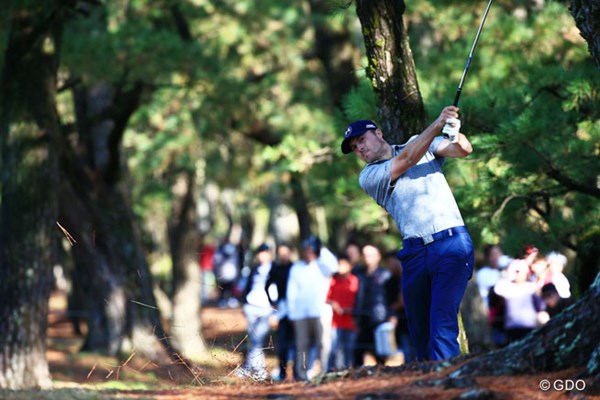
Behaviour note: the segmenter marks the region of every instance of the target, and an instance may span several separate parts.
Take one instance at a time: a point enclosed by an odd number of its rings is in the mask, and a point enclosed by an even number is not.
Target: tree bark
[[[73,254],[78,270],[75,275],[84,274],[89,285],[78,288],[86,294],[81,302],[87,315],[88,331],[83,350],[99,351],[114,355],[134,349],[154,359],[162,358],[164,349],[172,356],[176,356],[164,332],[154,297],[150,272],[142,250],[139,232],[129,197],[126,166],[121,160],[121,141],[128,119],[139,106],[145,88],[140,84],[129,85],[126,89],[106,83],[100,83],[90,88],[80,85],[75,89],[74,94],[77,123],[77,131],[68,143],[73,147],[65,149],[62,161],[62,170],[65,178],[62,186],[60,214],[66,230],[74,237]],[[74,284],[83,282],[75,279]]]
[[[412,135],[420,133],[426,127],[426,115],[418,84],[413,57],[406,28],[403,22],[403,16],[405,9],[405,2],[396,0],[357,0],[357,14],[361,23],[369,63],[367,71],[367,75],[370,79],[378,100],[378,121],[389,143],[403,143]]]
[[[0,337],[0,389],[50,388],[51,383],[46,356],[46,332],[49,293],[52,287],[53,248],[58,237],[56,228],[57,200],[54,189],[58,182],[56,147],[60,134],[60,127],[55,100],[57,83],[56,76],[59,60],[61,33],[65,10],[53,3],[32,9],[18,8],[12,12],[9,37],[0,79],[0,125],[1,167],[0,250]]]
[[[201,294],[201,273],[198,259],[199,233],[196,227],[197,216],[195,194],[195,176],[194,172],[188,172],[178,180],[173,190],[175,198],[169,232],[170,245],[173,263],[173,292],[172,296],[173,312],[171,328],[172,345],[185,357],[191,359],[197,359],[205,353],[206,347],[201,334],[200,304]]]
[[[589,51],[597,66],[600,70],[600,0],[572,0],[570,9],[571,13],[575,20],[576,24],[580,31],[583,38],[587,41]]]
[[[299,174],[293,173],[290,180],[290,186],[292,190],[292,203],[298,217],[300,234],[300,239],[308,238],[311,234],[311,218],[305,193],[302,184],[302,179]]]

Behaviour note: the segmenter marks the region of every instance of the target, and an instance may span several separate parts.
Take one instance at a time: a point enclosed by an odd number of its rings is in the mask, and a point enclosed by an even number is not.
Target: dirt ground
[[[568,370],[550,374],[524,376],[448,379],[447,375],[455,367],[441,368],[439,364],[414,364],[379,368],[365,367],[333,376],[328,375],[317,383],[274,382],[260,383],[236,378],[234,372],[243,360],[242,349],[244,345],[246,324],[240,308],[222,309],[208,306],[202,310],[203,333],[208,349],[206,359],[193,371],[174,363],[159,365],[144,359],[133,352],[125,359],[121,359],[77,352],[83,339],[74,335],[72,325],[65,316],[66,299],[58,292],[51,298],[51,312],[49,316],[49,342],[48,358],[54,385],[53,395],[32,394],[30,398],[51,399],[73,398],[80,399],[230,399],[234,398],[253,399],[486,399],[529,399],[596,398],[600,397],[554,390],[544,391],[540,390],[540,382],[545,379],[552,382],[577,376],[578,370]],[[276,364],[271,347],[266,350],[268,368],[275,368]],[[0,393],[0,399],[8,398],[13,399],[21,398]]]

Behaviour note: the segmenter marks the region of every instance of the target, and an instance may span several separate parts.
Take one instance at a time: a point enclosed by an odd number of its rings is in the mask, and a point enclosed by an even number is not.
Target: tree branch
[[[568,189],[595,197],[600,198],[600,188],[595,186],[576,181],[570,177],[566,175],[552,163],[552,161],[544,157],[535,147],[528,143],[525,145],[533,152],[547,165],[546,172],[548,176],[555,180]]]

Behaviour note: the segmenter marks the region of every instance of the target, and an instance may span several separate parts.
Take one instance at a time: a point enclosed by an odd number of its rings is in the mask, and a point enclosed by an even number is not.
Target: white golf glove
[[[458,143],[458,135],[461,127],[461,123],[459,119],[455,118],[448,118],[444,127],[442,131],[444,137],[448,139],[453,143]]]

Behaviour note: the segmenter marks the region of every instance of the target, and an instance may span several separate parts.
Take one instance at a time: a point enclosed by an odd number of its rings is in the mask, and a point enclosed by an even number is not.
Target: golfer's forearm
[[[458,135],[459,140],[455,143],[451,143],[449,140],[445,140],[440,143],[436,152],[436,155],[442,157],[463,157],[467,156],[473,152],[473,148],[472,145],[466,136],[460,133]]]
[[[440,133],[441,129],[437,120],[430,125],[419,135],[413,140],[409,142],[399,154],[392,160],[391,171],[391,178],[393,182],[421,159],[427,151],[433,139]]]

